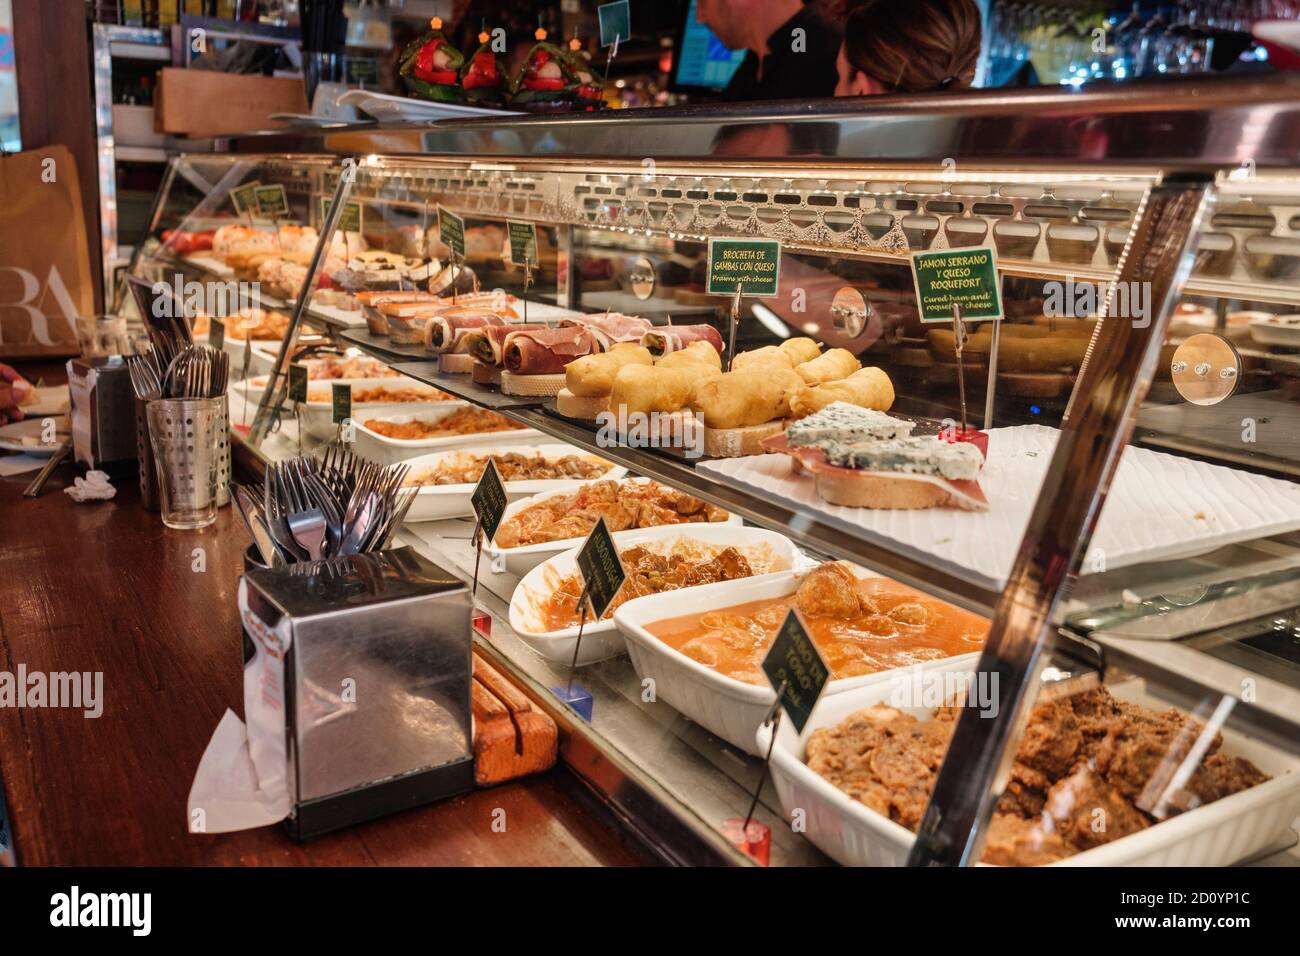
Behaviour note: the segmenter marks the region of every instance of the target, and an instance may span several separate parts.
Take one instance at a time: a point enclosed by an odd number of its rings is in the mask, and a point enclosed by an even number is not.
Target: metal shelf
[[[184,273],[198,276],[206,280],[218,282],[238,282],[237,277],[222,275],[191,261],[154,255],[146,253],[141,261],[142,266],[152,263],[176,269]],[[317,311],[308,306],[303,316],[319,326],[342,331],[359,328]],[[263,294],[251,297],[251,304],[259,308],[283,311],[291,311],[296,303]],[[392,361],[392,355],[379,355],[384,361]]]

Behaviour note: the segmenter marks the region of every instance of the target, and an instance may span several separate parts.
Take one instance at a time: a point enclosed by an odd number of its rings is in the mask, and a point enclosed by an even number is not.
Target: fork
[[[309,559],[314,561],[323,559],[327,530],[327,523],[324,512],[315,503],[308,491],[297,462],[286,462],[282,468],[281,474],[286,479],[283,486],[288,495],[286,522],[296,543],[307,551]]]
[[[287,525],[284,500],[281,488],[283,483],[281,465],[269,464],[265,472],[263,496],[263,508],[268,528],[277,546],[283,553],[288,562],[303,560],[306,556],[304,552],[296,543]]]

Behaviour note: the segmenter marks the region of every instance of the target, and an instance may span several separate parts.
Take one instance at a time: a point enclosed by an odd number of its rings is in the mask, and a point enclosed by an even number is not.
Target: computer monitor
[[[718,92],[727,86],[746,55],[746,50],[731,51],[703,24],[696,19],[696,0],[690,0],[678,29],[673,71],[670,80],[670,89],[679,92],[705,91]]]

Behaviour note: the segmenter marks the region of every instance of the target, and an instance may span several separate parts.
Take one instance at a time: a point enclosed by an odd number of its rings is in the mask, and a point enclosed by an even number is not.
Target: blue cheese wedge
[[[797,447],[834,442],[844,443],[907,438],[914,427],[914,423],[894,418],[882,412],[864,408],[845,402],[834,402],[818,412],[790,424],[785,432],[789,445]]]
[[[830,442],[820,445],[826,452],[827,461],[834,465],[862,470],[942,477],[949,480],[974,480],[978,475],[983,465],[983,458],[978,448],[972,444],[963,442],[951,443],[932,437],[909,437],[876,441]]]

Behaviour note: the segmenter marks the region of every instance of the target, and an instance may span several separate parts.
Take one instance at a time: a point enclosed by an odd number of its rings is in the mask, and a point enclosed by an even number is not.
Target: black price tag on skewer
[[[595,620],[601,619],[619,591],[627,577],[611,535],[602,517],[596,524],[577,554],[577,565],[584,582],[584,589]]]
[[[298,403],[306,402],[308,391],[308,371],[305,365],[298,363],[290,364],[288,377],[289,385],[289,397],[291,401]]]
[[[532,223],[507,220],[509,238],[510,256],[513,263],[521,266],[527,263],[537,265],[537,237],[536,226]]]
[[[258,181],[253,181],[231,191],[231,199],[238,215],[251,214],[255,215],[260,213],[257,197],[257,190],[263,185]]]
[[[779,695],[779,703],[793,722],[797,731],[802,732],[829,678],[829,670],[795,610],[791,608],[777,633],[775,640],[762,662],[762,668],[773,688]]]
[[[471,504],[477,519],[473,542],[476,550],[472,595],[476,595],[482,549],[484,540],[493,541],[507,506],[507,498],[504,486],[494,460],[490,457],[471,496]]]
[[[208,343],[211,348],[218,350],[222,349],[224,344],[226,328],[224,320],[213,317],[210,321],[209,339]]]
[[[462,218],[440,206],[438,206],[438,217],[439,239],[458,257],[463,259],[465,255],[465,246],[464,223]]]
[[[261,214],[266,217],[276,220],[287,218],[290,212],[286,191],[282,185],[258,186],[255,191],[256,201]]]
[[[350,384],[333,383],[332,388],[332,423],[340,424],[352,416],[352,393]]]
[[[483,537],[489,542],[493,540],[507,506],[507,498],[505,489],[494,461],[490,457],[471,496],[471,503]]]

